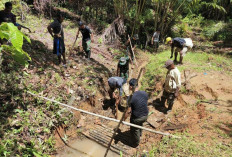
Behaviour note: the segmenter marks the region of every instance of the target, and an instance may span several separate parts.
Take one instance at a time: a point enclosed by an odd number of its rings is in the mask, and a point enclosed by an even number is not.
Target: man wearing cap
[[[93,42],[93,34],[89,27],[85,25],[82,21],[79,21],[78,26],[79,24],[79,28],[76,35],[76,38],[78,38],[79,34],[80,31],[82,34],[82,46],[86,54],[86,58],[89,58],[90,60],[91,52],[91,47],[90,45],[92,40]]]
[[[47,27],[48,31],[53,38],[54,38],[53,45],[53,54],[56,54],[58,58],[59,64],[61,63],[61,56],[63,56],[63,66],[66,67],[65,49],[64,38],[64,33],[62,23],[64,19],[63,15],[59,13],[58,12],[56,19]]]
[[[124,44],[127,45],[127,57],[129,55],[128,53],[129,51],[131,58],[133,62],[134,60],[135,55],[134,57],[133,52],[135,50],[138,40],[139,39],[138,34],[134,34],[133,38],[128,39],[126,43]],[[131,46],[130,44],[131,42]]]
[[[177,37],[172,39],[173,38],[170,37],[166,38],[166,40],[165,44],[167,44],[171,45],[171,56],[170,58],[174,57],[173,56],[174,48],[176,47],[175,51],[175,55],[174,62],[177,62],[178,51],[180,54],[180,64],[183,64],[183,58],[185,55],[188,49],[188,47],[191,48],[193,47],[193,44],[191,39],[189,38],[181,38]]]
[[[127,112],[125,116],[125,120],[131,113],[130,119],[130,123],[131,123],[142,126],[145,121],[147,120],[148,116],[148,106],[147,108],[148,100],[148,94],[144,91],[140,91],[138,88],[138,83],[137,79],[133,78],[129,81],[129,87],[133,94],[128,98],[128,103],[129,107]],[[134,147],[136,147],[138,146],[140,142],[140,138],[142,135],[142,130],[138,128],[132,127],[130,127],[131,138],[130,139],[130,145]]]
[[[164,89],[163,94],[161,98],[161,104],[164,108],[165,107],[165,103],[167,99],[168,108],[167,111],[172,110],[172,109],[174,102],[175,98],[178,97],[180,88],[181,88],[181,77],[180,72],[174,64],[172,60],[167,60],[165,63],[164,67],[168,69],[168,73],[167,71],[165,82],[164,85]]]
[[[108,92],[111,100],[111,102],[113,102],[115,98],[115,103],[116,117],[117,119],[117,116],[118,106],[121,100],[121,97],[123,93],[123,86],[126,82],[126,80],[121,77],[117,77],[118,76],[114,77],[110,77],[108,80],[108,84],[110,88]],[[120,91],[119,92],[119,95],[116,94],[116,90]]]
[[[128,56],[126,57],[121,57],[118,63],[117,70],[117,76],[121,77],[127,80],[129,76],[129,58]]]

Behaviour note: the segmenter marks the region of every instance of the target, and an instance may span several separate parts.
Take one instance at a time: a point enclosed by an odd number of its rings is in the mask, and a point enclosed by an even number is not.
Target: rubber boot
[[[87,58],[90,59],[91,53],[91,51],[87,51]]]

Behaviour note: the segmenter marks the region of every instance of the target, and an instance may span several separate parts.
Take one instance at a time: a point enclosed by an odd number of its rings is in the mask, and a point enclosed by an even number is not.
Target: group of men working
[[[142,126],[146,121],[148,117],[148,94],[144,91],[140,91],[138,88],[138,80],[132,78],[129,82],[129,89],[131,92],[131,96],[126,88],[126,83],[129,76],[129,56],[128,52],[126,57],[121,57],[118,63],[117,70],[117,76],[108,79],[108,83],[110,88],[109,90],[110,100],[114,99],[113,104],[115,104],[116,112],[116,119],[117,117],[118,107],[121,102],[121,99],[124,91],[127,100],[128,110],[124,120],[131,114],[130,118],[130,122],[134,124]],[[166,60],[164,67],[168,70],[167,72],[165,81],[163,85],[163,94],[161,98],[160,106],[166,109],[165,114],[172,110],[174,101],[178,96],[181,85],[181,76],[180,72],[174,64],[177,60],[178,52],[180,53],[180,58],[179,63],[182,64],[183,58],[188,49],[193,47],[192,39],[188,38],[178,38],[171,39],[173,38],[167,37],[165,43],[171,46],[171,59],[173,56],[174,49],[176,46],[175,53],[175,57],[174,61],[172,60]],[[131,126],[130,130],[131,136],[129,142],[131,146],[136,147],[140,144],[140,138],[142,134],[142,130]],[[156,50],[157,51],[159,44],[159,38],[160,32],[158,31],[153,34],[152,40],[152,44],[155,44]],[[127,48],[131,56],[134,55],[134,51],[135,45],[131,46]],[[135,37],[131,39],[135,41],[139,38],[135,36]],[[119,94],[113,94],[118,88]],[[132,41],[127,41],[128,43]],[[165,106],[167,103],[167,108]]]
[[[53,53],[57,55],[58,57],[59,65],[61,62],[61,56],[63,56],[63,63],[66,67],[65,50],[64,35],[62,23],[64,19],[65,18],[61,15],[63,14],[58,14],[55,20],[48,27],[48,32],[50,33],[54,40]],[[176,47],[175,52],[175,57],[174,61],[177,62],[177,57],[179,51],[180,54],[180,64],[182,64],[183,58],[185,54],[187,51],[187,47],[191,47],[193,46],[192,42],[190,38],[177,38],[171,39],[173,38],[169,37],[166,39],[166,43],[169,43],[171,46],[171,59],[173,56],[174,47]],[[86,54],[86,58],[90,58],[91,56],[91,47],[90,45],[93,40],[93,34],[89,27],[84,24],[84,23],[80,21],[78,22],[79,28],[76,35],[76,40],[78,37],[80,31],[82,34],[82,47]],[[12,3],[10,2],[6,2],[5,5],[5,9],[1,11],[0,12],[0,24],[3,22],[10,22],[17,26],[19,30],[22,28],[28,29],[30,33],[32,31],[28,28],[16,22],[16,16],[11,12],[12,10]],[[131,40],[130,37],[126,43],[127,47],[127,57],[131,59],[131,61],[134,61],[134,50],[136,47],[138,39],[138,35],[136,33]],[[156,31],[153,35],[152,37],[151,44],[155,44],[155,50],[156,52],[159,46],[159,41],[160,31]]]
[[[63,65],[66,66],[65,52],[64,35],[62,23],[64,19],[63,15],[62,14],[58,14],[56,19],[47,27],[48,31],[54,39],[53,45],[53,54],[55,54],[58,56],[59,64],[61,63],[61,56],[63,56]],[[79,32],[83,33],[82,34],[82,47],[86,54],[86,58],[90,59],[91,55],[91,47],[90,45],[93,40],[93,34],[89,27],[85,25],[82,21],[80,21],[78,22],[79,28],[76,35],[76,39],[74,43],[74,45],[79,35]]]
[[[130,122],[142,126],[148,117],[148,94],[144,91],[140,91],[138,87],[138,80],[134,78],[130,79],[129,86],[125,86],[129,77],[129,59],[133,62],[134,58],[134,50],[138,39],[138,35],[134,35],[133,37],[126,42],[127,46],[127,52],[126,57],[121,57],[118,63],[117,70],[117,76],[108,79],[108,84],[110,88],[109,93],[110,99],[116,101],[112,101],[116,109],[116,113],[121,102],[121,98],[124,92],[127,98],[127,104],[129,108],[125,117],[123,118],[126,119],[130,113]],[[175,98],[179,95],[179,91],[181,86],[181,78],[179,70],[175,67],[174,62],[178,62],[177,61],[177,56],[179,51],[180,55],[180,63],[182,63],[183,58],[188,48],[193,46],[191,39],[187,38],[186,39],[180,38],[173,38],[168,37],[166,40],[166,44],[170,44],[172,49],[171,50],[171,59],[173,56],[174,47],[176,47],[175,52],[175,57],[174,61],[170,60],[166,61],[164,66],[168,71],[165,79],[163,95],[161,98],[161,106],[165,107],[166,100],[168,105],[167,111],[172,110]],[[58,14],[56,19],[47,27],[49,32],[53,38],[54,42],[53,53],[58,56],[59,63],[61,63],[61,56],[63,56],[63,64],[66,65],[65,52],[64,33],[62,23],[64,19],[63,14]],[[93,34],[89,28],[82,22],[80,21],[78,22],[79,28],[76,35],[77,40],[80,31],[82,34],[82,45],[84,50],[86,54],[86,58],[90,58],[91,54],[91,49],[90,45],[93,38]],[[21,25],[17,25],[15,15],[11,13],[12,8],[12,4],[8,1],[5,5],[5,10],[0,11],[0,24],[3,22],[11,22],[15,24],[20,29]],[[138,146],[140,141],[140,137],[142,134],[142,130],[134,127],[130,127],[131,137],[131,142],[132,146]],[[158,49],[159,43],[159,38],[160,32],[158,31],[153,34],[152,40],[152,44],[155,44]],[[114,93],[118,88],[118,95]],[[130,88],[126,89],[125,87]]]
[[[125,115],[124,120],[129,116],[127,115],[131,114],[130,118],[130,122],[134,124],[142,126],[145,121],[147,120],[148,116],[148,94],[144,91],[140,91],[138,87],[138,80],[134,78],[130,79],[129,84],[129,91],[131,92],[131,96],[129,93],[126,85],[127,79],[124,74],[122,78],[120,72],[119,75],[108,79],[108,84],[110,88],[109,90],[109,94],[111,101],[115,106],[116,110],[116,117],[117,119],[118,106],[120,105],[123,94],[124,93],[127,98],[127,104],[129,108],[126,112],[126,117]],[[167,106],[168,106],[165,112],[167,112],[171,111],[174,103],[175,98],[177,98],[179,94],[179,92],[181,85],[181,78],[179,70],[175,66],[173,61],[171,60],[167,60],[169,61],[166,61],[164,66],[168,71],[166,75],[166,77],[164,85],[163,84],[164,89],[163,94],[161,98],[161,102],[160,106],[166,108],[165,104],[167,101]],[[139,145],[141,134],[142,136],[142,130],[131,126],[130,130],[131,136],[130,141],[129,141],[131,146],[136,147]],[[116,90],[119,90],[118,94],[114,94]]]

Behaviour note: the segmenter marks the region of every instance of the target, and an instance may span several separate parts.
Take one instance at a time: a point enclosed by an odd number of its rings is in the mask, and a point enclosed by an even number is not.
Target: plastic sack
[[[186,40],[185,46],[186,46],[190,48],[194,47],[193,46],[193,43],[191,38],[184,38],[185,42]]]

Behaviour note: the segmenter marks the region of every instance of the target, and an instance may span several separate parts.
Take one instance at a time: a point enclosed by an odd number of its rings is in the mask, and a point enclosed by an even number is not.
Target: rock
[[[81,99],[81,97],[79,96],[75,98],[77,99],[75,100],[80,101]]]
[[[77,126],[77,128],[79,128],[85,125],[85,121],[83,121],[87,118],[85,116],[81,116],[81,117]]]

